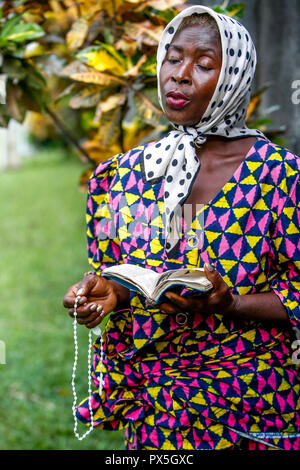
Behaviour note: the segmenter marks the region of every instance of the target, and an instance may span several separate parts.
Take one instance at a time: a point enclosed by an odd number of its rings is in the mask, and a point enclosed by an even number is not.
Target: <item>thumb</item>
[[[205,271],[207,273],[213,273],[215,270],[214,266],[206,262],[204,265]]]
[[[76,295],[81,296],[86,296],[90,290],[94,287],[95,283],[95,279],[93,278],[87,279],[89,278],[85,278],[78,284],[77,289]]]
[[[209,263],[205,263],[204,266],[206,275],[208,280],[213,284],[214,288],[216,288],[220,287],[223,282],[224,282],[218,271],[210,264]]]
[[[204,267],[205,273],[207,277],[211,282],[215,279],[217,271],[215,270],[214,266],[206,262],[204,265]]]

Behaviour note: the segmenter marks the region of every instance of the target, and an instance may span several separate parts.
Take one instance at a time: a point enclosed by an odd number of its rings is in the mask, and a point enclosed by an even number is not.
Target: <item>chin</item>
[[[180,116],[179,117],[177,112],[177,116],[172,113],[165,113],[166,116],[168,120],[172,123],[176,125],[192,127],[196,126],[201,120],[202,117],[197,118],[197,120],[184,118]]]
[[[196,122],[192,121],[187,121],[173,120],[169,119],[172,123],[178,126],[181,126],[194,127],[198,124],[201,119],[200,117],[199,121]]]

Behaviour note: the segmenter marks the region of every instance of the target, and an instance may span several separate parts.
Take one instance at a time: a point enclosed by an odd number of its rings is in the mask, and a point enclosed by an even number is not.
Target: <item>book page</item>
[[[158,285],[164,282],[170,278],[174,276],[177,277],[183,277],[184,275],[188,270],[186,269],[175,269],[173,270],[168,270],[164,272],[159,275],[159,280],[157,284]]]
[[[188,269],[183,269],[169,270],[164,273],[161,274],[160,277],[158,284],[160,285],[166,281],[169,280],[178,280],[186,282],[187,281],[199,282],[202,283],[207,284],[207,280],[204,269],[202,268],[190,268]]]
[[[118,283],[118,278],[123,279],[128,282],[134,287],[138,287],[138,288],[147,298],[152,299],[152,294],[156,284],[158,282],[160,275],[152,270],[141,267],[133,264],[128,263],[114,266],[107,268],[102,271],[103,275],[109,277],[113,278]]]
[[[156,300],[161,294],[161,293],[169,288],[174,287],[177,285],[181,285],[192,288],[205,293],[212,288],[212,284],[206,277],[203,268],[196,268],[194,269],[190,269],[176,270],[170,273],[170,274],[166,279],[165,275],[160,281],[155,289],[154,294]]]

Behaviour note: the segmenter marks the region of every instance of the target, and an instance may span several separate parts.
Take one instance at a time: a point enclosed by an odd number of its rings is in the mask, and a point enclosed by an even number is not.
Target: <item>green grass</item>
[[[94,430],[85,440],[79,442],[73,435],[73,426],[71,380],[74,354],[72,320],[62,305],[62,299],[68,287],[81,279],[84,272],[88,270],[85,231],[85,207],[86,195],[80,192],[77,185],[78,179],[84,168],[77,158],[69,157],[58,151],[41,152],[19,168],[0,173],[1,242],[0,257],[1,308],[0,313],[0,340],[5,342],[6,364],[0,365],[0,450],[93,449],[124,449],[124,431],[116,432]],[[79,401],[87,396],[87,351],[88,329],[79,326],[79,356],[77,394]],[[79,423],[79,432],[83,433],[87,428]]]

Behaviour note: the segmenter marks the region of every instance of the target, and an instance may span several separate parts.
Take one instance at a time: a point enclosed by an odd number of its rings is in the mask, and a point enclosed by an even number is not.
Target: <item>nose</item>
[[[178,66],[173,72],[172,78],[176,83],[180,83],[187,84],[191,83],[191,64],[184,62],[180,63],[182,64],[178,64]]]

